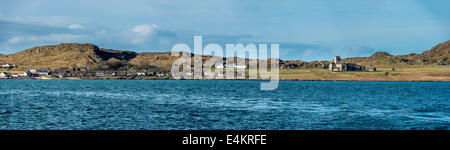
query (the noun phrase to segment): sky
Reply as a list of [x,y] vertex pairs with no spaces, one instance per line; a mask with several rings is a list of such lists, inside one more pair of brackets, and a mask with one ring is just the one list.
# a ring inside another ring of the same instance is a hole
[[216,43],[225,48],[225,44],[251,43],[272,44],[280,44],[280,58],[284,60],[302,60],[306,61],[321,60],[331,60],[334,56],[349,57],[364,57],[378,51],[384,51],[396,55],[414,53],[420,53],[442,42],[450,40],[450,1],[446,0],[298,0],[281,0],[277,1],[261,0],[255,1],[225,0],[115,0],[15,0],[13,1],[0,1],[0,53],[5,54],[13,53],[36,46],[64,43],[93,43],[103,48],[134,51],[139,52],[155,52],[170,51],[174,44],[183,43],[193,46],[193,36],[203,36],[203,44]]

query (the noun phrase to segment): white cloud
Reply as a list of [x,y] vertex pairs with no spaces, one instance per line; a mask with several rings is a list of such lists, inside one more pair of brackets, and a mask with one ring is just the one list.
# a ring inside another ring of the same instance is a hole
[[131,30],[133,32],[137,34],[135,35],[142,36],[148,36],[152,34],[156,30],[160,29],[160,27],[154,24],[150,25],[146,25],[148,24],[144,25],[139,25],[135,27]]
[[22,43],[28,44],[32,43],[32,44],[36,43],[45,42],[77,42],[81,41],[85,39],[89,39],[87,35],[79,34],[49,34],[51,35],[35,36],[29,36],[31,35],[25,36],[17,36],[10,39],[5,43],[9,45],[10,45]]
[[31,24],[41,24],[50,26],[55,27],[69,27],[72,25],[78,25],[88,23],[89,21],[83,18],[78,17],[60,16],[50,16],[40,17],[32,16],[28,16],[26,17],[15,19],[19,22]]
[[0,13],[0,20],[5,21],[14,22],[22,20],[21,19],[20,17],[14,17],[16,18],[10,17],[9,17]]
[[7,44],[17,44],[23,41],[23,38],[19,37],[14,37],[12,38],[7,41]]
[[58,16],[49,16],[43,17],[29,16],[21,17],[7,16],[3,14],[0,13],[0,20],[5,21],[27,24],[38,25],[44,25],[52,27],[67,27],[71,29],[80,29],[84,27],[79,24],[82,23],[88,23],[89,21],[83,18],[78,17]]
[[102,30],[96,33],[100,34],[106,34],[108,32],[106,30]]
[[84,27],[78,24],[73,24],[69,26],[69,29],[74,29],[72,30],[79,29],[83,29]]
[[145,25],[140,25],[136,26],[130,30],[127,30],[123,32],[124,37],[126,42],[133,45],[140,45],[146,43],[149,39],[153,39],[153,37],[157,36],[157,31],[161,29],[160,28],[159,26],[154,24],[149,25],[147,24],[143,24]]

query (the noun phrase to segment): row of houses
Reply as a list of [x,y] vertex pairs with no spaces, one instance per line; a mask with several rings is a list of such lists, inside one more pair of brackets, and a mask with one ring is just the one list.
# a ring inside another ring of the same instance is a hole
[[58,78],[73,77],[105,77],[110,76],[135,77],[142,76],[140,77],[149,76],[159,76],[157,77],[169,76],[169,72],[155,72],[149,71],[151,72],[137,71],[117,71],[113,72],[107,71],[95,71],[85,67],[81,68],[73,68],[71,69],[63,67],[64,68],[55,68],[54,70],[37,68],[27,68],[27,71],[22,73],[14,73],[0,72],[0,78],[16,78],[39,77],[54,77]]
[[0,74],[0,78],[11,78],[9,77],[16,78],[23,78],[32,77],[32,76],[29,72],[19,73],[12,73],[12,74],[5,72],[1,72]]
[[0,64],[0,67],[3,68],[12,68],[17,66],[13,64],[12,64]]
[[[197,72],[193,73],[191,72],[183,73],[185,72],[180,72],[178,73],[171,73],[171,76],[175,77],[179,77],[183,78],[187,77],[189,79],[196,77],[198,75],[205,78],[224,78],[228,75],[224,72],[220,73],[221,72]],[[234,72],[233,77],[242,77],[247,78],[248,76],[245,72],[241,72],[237,71],[238,72]]]
[[39,76],[49,76],[50,72],[50,71],[46,69],[32,68],[28,68],[27,71],[31,74]]
[[17,73],[13,73],[1,72],[0,74],[0,78],[24,78],[44,76],[45,77],[54,77],[58,78],[73,77],[103,77],[122,76],[138,76],[136,77],[142,76],[140,77],[149,76],[159,76],[157,77],[169,76],[169,73],[159,72],[155,73],[151,72],[131,72],[126,74],[122,74],[115,72],[99,72],[83,74],[62,73],[56,73],[46,72],[44,75],[44,72],[39,72],[35,74],[29,73],[31,72]]
[[225,69],[223,68],[228,69],[245,69],[248,67],[245,65],[240,65],[230,64],[232,65],[224,64],[226,65],[221,64],[214,67],[220,69]]
[[[116,76],[121,77],[139,77],[154,76],[158,77],[179,76],[183,77],[188,76],[193,77],[194,73],[190,72],[186,73],[182,73],[172,74],[169,72],[156,72],[148,71],[150,72],[139,71],[135,72],[131,71],[98,71],[86,70],[80,71],[80,69],[72,69],[58,68],[52,71],[47,69],[33,68],[28,68],[26,72],[22,73],[15,73],[11,74],[6,72],[0,72],[0,78],[16,78],[39,77],[54,77],[58,78],[75,77],[112,77]],[[225,73],[205,72],[199,72],[201,73],[196,72],[195,74],[201,74],[205,77],[214,78],[218,77],[223,79],[226,75]],[[236,77],[243,76],[243,77],[247,76],[245,72],[235,72]]]
[[140,77],[149,76],[156,76],[160,77],[165,76],[169,76],[169,73],[165,72],[133,72],[123,71],[113,72],[97,71],[96,73],[95,71],[95,76],[99,77],[116,76],[136,76]]

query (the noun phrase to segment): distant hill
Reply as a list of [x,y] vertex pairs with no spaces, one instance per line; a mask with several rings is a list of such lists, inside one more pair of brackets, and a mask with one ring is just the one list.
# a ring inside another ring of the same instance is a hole
[[126,61],[133,65],[137,65],[141,63],[155,63],[158,65],[166,66],[171,63],[176,59],[171,57],[169,52],[161,53],[139,53],[128,51],[105,49],[100,48],[93,44],[62,43],[63,44],[35,47],[19,52],[7,55],[0,55],[0,64],[6,64],[4,63],[14,64],[20,67],[25,67],[54,68],[67,67],[71,68],[75,66],[80,67],[93,67],[101,62],[110,61]]
[[[34,67],[41,68],[49,68],[51,69],[65,67],[71,68],[75,67],[90,67],[96,69],[102,69],[104,65],[114,66],[118,68],[123,67],[129,64],[139,69],[152,67],[160,70],[169,71],[174,61],[175,61],[180,57],[171,56],[171,52],[150,52],[138,53],[130,51],[115,50],[99,48],[99,47],[93,44],[60,43],[62,44],[35,47],[16,53],[5,55],[0,55],[0,64],[5,64],[7,63],[16,65],[22,68]],[[204,63],[213,56],[203,56],[202,58]],[[248,58],[244,60],[248,62]]]
[[[0,54],[0,64],[14,64],[22,68],[32,67],[45,68],[51,68],[51,69],[63,67],[95,67],[110,62],[124,62],[136,66],[154,66],[166,70],[170,70],[171,64],[179,57],[174,57],[170,55],[170,52],[156,52],[138,53],[130,51],[113,50],[100,48],[93,44],[62,43],[58,45],[54,45],[34,47],[23,51],[5,55]],[[356,57],[343,59],[344,62],[352,63],[356,63],[364,65],[399,65],[403,64],[408,65],[450,65],[450,40],[437,45],[429,50],[419,54],[414,54],[394,56],[385,52],[377,52],[369,57]],[[284,61],[280,60],[280,68],[314,68],[326,66],[328,62],[324,61],[302,62],[304,61]],[[209,59],[212,56],[204,56],[203,60]]]
[[3,55],[0,59],[0,63],[7,63],[14,64],[19,66],[28,67],[40,67],[44,68],[65,67],[72,67],[73,65],[82,66],[91,66],[103,59],[99,55],[100,51],[98,47],[92,44],[76,44],[62,43],[64,44],[57,45],[43,46],[35,47],[19,52],[7,55]]
[[414,53],[406,55],[402,55],[394,56],[388,53],[384,52],[377,52],[369,57],[359,57],[349,58],[343,59],[344,62],[361,64],[368,65],[425,65],[450,65],[450,40],[445,42],[441,43],[426,51],[420,54],[416,54]]

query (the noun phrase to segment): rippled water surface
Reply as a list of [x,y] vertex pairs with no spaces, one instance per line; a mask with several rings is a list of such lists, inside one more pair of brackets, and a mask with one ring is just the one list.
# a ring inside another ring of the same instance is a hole
[[279,89],[272,91],[259,91],[261,81],[213,81],[183,80],[179,81],[171,80],[0,80],[0,129],[275,129],[293,129],[297,130],[306,129],[441,129],[448,130],[450,123],[450,82],[342,82],[326,81],[322,82],[314,81],[280,81]]

